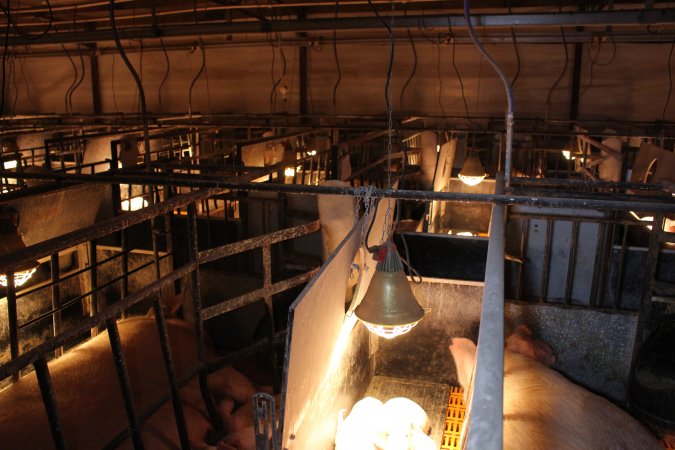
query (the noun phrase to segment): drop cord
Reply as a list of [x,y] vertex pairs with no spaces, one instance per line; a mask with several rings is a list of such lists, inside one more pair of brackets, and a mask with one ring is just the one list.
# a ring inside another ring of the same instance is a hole
[[409,84],[413,78],[416,72],[418,63],[416,47],[410,29],[407,29],[407,32],[411,46],[413,54],[413,68],[401,91],[399,102],[399,107],[403,110],[404,98],[404,94]]
[[143,130],[145,164],[149,169],[150,157],[150,150],[147,109],[145,94],[141,80],[138,74],[129,60],[122,45],[117,31],[115,19],[115,0],[110,0],[109,11],[112,33],[118,51],[125,64],[131,73],[138,88],[140,101]]
[[510,83],[499,66],[491,56],[485,49],[478,39],[473,28],[470,15],[470,0],[464,0],[464,14],[469,34],[472,40],[479,50],[492,66],[504,84],[507,98],[506,131],[505,174],[505,184],[507,188],[510,187],[511,157],[512,150],[513,128],[514,103],[513,98],[513,94]]
[[673,51],[675,47],[675,38],[671,45],[668,61],[668,68],[667,68],[669,84],[668,91],[667,99],[662,112],[662,120],[665,121],[666,119],[666,112],[669,105],[670,100],[672,92],[672,72],[671,63],[672,59]]
[[562,38],[565,56],[565,60],[563,68],[559,76],[553,84],[550,89],[547,96],[545,110],[545,119],[547,122],[549,118],[550,104],[550,100],[553,92],[564,76],[567,71],[568,66],[569,56],[566,39],[566,37],[563,27],[560,28]]

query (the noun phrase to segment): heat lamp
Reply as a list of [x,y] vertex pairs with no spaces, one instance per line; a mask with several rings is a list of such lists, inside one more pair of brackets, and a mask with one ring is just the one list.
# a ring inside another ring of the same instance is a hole
[[377,261],[376,269],[363,299],[353,312],[357,318],[372,332],[388,340],[408,332],[424,317],[424,310],[418,303],[412,291],[408,279],[403,270],[403,265],[394,243],[388,239],[382,246],[378,247],[375,257]]
[[472,152],[466,160],[458,176],[462,182],[470,186],[474,186],[482,182],[486,175],[484,168],[478,156]]
[[[0,211],[0,255],[4,255],[21,250],[26,248],[22,238],[18,232],[18,225],[19,217],[17,211],[7,208]],[[13,277],[15,287],[21,286],[27,282],[30,277],[34,274],[40,264],[36,261],[32,260],[13,268],[14,275]],[[0,285],[5,287],[8,285],[7,274],[0,274]]]

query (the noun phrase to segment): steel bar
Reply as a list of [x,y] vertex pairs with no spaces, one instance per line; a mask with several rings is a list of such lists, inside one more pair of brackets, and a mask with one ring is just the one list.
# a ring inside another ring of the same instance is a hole
[[512,185],[524,185],[547,186],[577,187],[600,188],[613,188],[622,189],[645,190],[654,190],[658,191],[669,192],[668,186],[664,184],[656,184],[636,183],[624,182],[600,181],[595,181],[583,179],[555,179],[551,178],[547,179],[531,178],[511,178]]
[[[88,182],[160,185],[204,188],[277,192],[288,192],[304,194],[337,194],[357,196],[359,193],[355,187],[347,187],[243,182],[236,182],[191,175],[172,176],[168,175],[130,174],[114,174],[106,173],[93,175],[79,174],[70,174],[66,176],[58,174],[29,174],[0,171],[0,177],[24,179],[54,179],[71,182]],[[526,196],[514,194],[476,194],[453,192],[440,192],[416,190],[375,189],[372,195],[377,198],[392,198],[428,201],[434,200],[464,202],[474,202],[559,207],[602,209],[632,211],[675,213],[675,200],[668,198],[661,202],[647,203],[643,197],[635,196],[635,200],[618,201],[590,198],[549,198],[541,196]],[[144,214],[148,218],[158,215],[150,213],[157,208],[152,206],[135,212]],[[199,198],[205,198],[209,195],[203,195]],[[182,206],[187,202],[181,201]]]
[[267,289],[263,288],[252,291],[234,298],[228,299],[213,306],[204,309],[202,314],[205,320],[231,311],[264,298],[267,296],[272,296],[296,286],[307,282],[318,272],[318,268],[310,271],[270,285]]
[[183,410],[183,405],[180,398],[176,372],[171,351],[164,313],[159,298],[159,291],[153,302],[153,309],[159,337],[160,346],[171,394],[172,405],[181,447],[182,450],[190,450],[190,446],[184,413]]
[[[491,226],[485,274],[485,281],[475,368],[466,448],[470,450],[501,450],[503,438],[502,428],[503,420],[504,342],[504,285],[505,209],[504,205],[494,205],[491,214]],[[502,189],[501,181],[497,180],[497,189]]]
[[33,363],[41,394],[45,408],[49,423],[50,429],[56,450],[65,450],[67,447],[59,417],[56,399],[54,395],[53,386],[45,358],[40,358]]
[[192,201],[210,196],[220,191],[207,189],[188,193],[151,206],[103,221],[98,223],[42,242],[28,247],[22,250],[5,255],[0,262],[0,273],[4,273],[30,259],[38,260],[65,248],[69,248],[88,241],[105,236],[148,220],[152,217],[167,213],[179,208],[183,207]]
[[[261,33],[289,33],[349,30],[371,30],[384,31],[380,19],[372,15],[334,18],[319,18],[254,21],[228,21],[193,24],[124,28],[117,30],[121,39],[130,40],[198,36]],[[520,27],[601,26],[643,26],[675,23],[675,9],[660,9],[646,10],[634,10],[552,13],[508,14],[493,14],[473,15],[470,20],[474,26],[488,28]],[[78,43],[92,43],[114,40],[111,28],[99,30],[56,33],[48,34],[36,41],[19,36],[9,36],[7,44],[11,46]],[[463,29],[467,26],[463,15],[431,14],[427,15],[398,15],[393,25],[394,29],[441,28]]]
[[[7,285],[6,290],[9,338],[10,350],[10,358],[14,359],[19,356],[18,333],[19,329],[18,327],[17,306],[14,273],[10,271],[6,273]],[[12,374],[12,378],[14,382],[18,381],[21,373],[17,372]],[[0,379],[5,379],[3,375]]]
[[135,450],[142,450],[144,446],[140,431],[140,424],[135,409],[134,400],[128,373],[125,362],[119,332],[115,318],[110,318],[106,320],[107,330],[118,379],[123,398],[127,419],[131,433],[132,440]]
[[[51,305],[53,314],[51,314],[52,318],[53,336],[57,336],[61,331],[61,314],[60,310],[61,306],[61,302],[59,280],[60,275],[59,270],[59,257],[58,252],[51,255],[50,261],[51,283]],[[55,350],[55,356],[57,357],[61,355],[64,350],[60,347]]]
[[201,301],[199,266],[199,256],[197,226],[197,216],[196,201],[188,204],[188,249],[189,261],[195,265],[195,270],[191,272],[191,285],[192,289],[191,293],[192,299],[196,341],[200,391],[212,424],[216,430],[223,430],[223,425],[222,420],[212,400],[208,390],[207,375],[208,375],[203,322],[204,320]]
[[617,274],[615,296],[613,304],[613,309],[618,309],[620,308],[623,291],[623,286],[625,274],[625,268],[627,249],[628,225],[623,225],[623,233],[621,246],[621,250],[619,260],[619,265],[617,270]]
[[544,303],[548,297],[549,275],[549,270],[551,258],[551,248],[553,232],[555,222],[549,218],[546,222],[547,223],[545,240],[544,255],[539,301]]
[[572,289],[573,289],[576,264],[576,256],[578,245],[578,238],[580,225],[579,221],[572,221],[572,228],[570,240],[568,263],[564,300],[564,304],[569,305],[571,304]]
[[297,237],[313,233],[320,229],[320,223],[318,220],[306,224],[277,231],[263,235],[199,252],[198,257],[199,264],[202,264],[233,255],[280,242]]
[[58,336],[31,349],[4,364],[0,365],[0,379],[3,379],[17,372],[26,366],[34,362],[45,354],[72,341],[108,319],[113,318],[126,309],[146,299],[151,295],[170,283],[174,282],[191,272],[196,267],[196,263],[189,263],[180,267],[158,280],[148,285],[124,299],[109,306],[95,316],[83,319],[78,325],[68,329]]

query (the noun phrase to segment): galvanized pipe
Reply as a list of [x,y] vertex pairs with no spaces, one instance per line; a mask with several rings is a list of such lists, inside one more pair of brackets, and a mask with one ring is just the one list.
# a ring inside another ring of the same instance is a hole
[[[504,342],[504,263],[505,229],[505,205],[494,205],[492,209],[489,242],[485,273],[485,280],[475,369],[468,431],[467,450],[501,450],[503,438],[502,430],[503,420]],[[500,179],[496,184],[501,191]]]
[[[7,172],[0,171],[0,177],[23,179],[53,179],[69,182],[87,182],[110,183],[141,184],[236,190],[278,192],[286,192],[315,195],[320,194],[347,195],[356,196],[360,194],[355,187],[347,187],[261,183],[229,181],[202,175],[175,175],[155,174],[107,173],[91,175],[83,174],[31,174]],[[453,192],[441,192],[417,190],[374,189],[372,195],[377,198],[389,198],[426,201],[438,200],[443,201],[515,204],[564,208],[606,209],[612,210],[675,213],[675,201],[669,198],[659,202],[646,202],[643,197],[634,196],[635,201],[623,201],[601,200],[593,198],[549,198],[541,196],[526,196],[515,193],[506,194],[476,194]],[[154,205],[130,214],[146,211],[145,217],[149,218],[157,215],[148,213],[157,207]],[[200,199],[210,196],[197,193],[187,195],[199,195]],[[162,206],[163,212],[172,210]],[[190,202],[180,201],[182,206]],[[183,198],[177,197],[166,202]],[[0,263],[0,274],[3,267]],[[165,201],[157,205],[165,205]]]

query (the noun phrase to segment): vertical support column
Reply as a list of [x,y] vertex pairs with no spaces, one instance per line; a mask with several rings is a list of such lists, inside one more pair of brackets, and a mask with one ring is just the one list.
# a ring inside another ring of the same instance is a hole
[[212,423],[217,430],[223,430],[222,420],[214,405],[208,390],[207,378],[208,374],[208,368],[206,362],[206,354],[202,313],[199,271],[197,220],[196,204],[193,202],[188,205],[188,249],[189,261],[196,264],[191,273],[192,298],[197,351],[200,390]]
[[[14,279],[14,272],[11,271],[6,274],[7,280],[7,298],[8,318],[10,349],[10,355],[11,359],[18,357],[19,350],[18,343],[18,323],[16,297],[16,291]],[[20,371],[16,371],[12,376],[12,380],[15,382],[19,380],[20,376]]]
[[88,244],[89,258],[89,263],[90,267],[89,274],[91,289],[91,293],[89,301],[90,303],[90,316],[94,315],[99,311],[103,309],[103,305],[99,305],[99,296],[97,291],[98,285],[97,283],[98,279],[97,268],[97,245],[95,240],[93,240]]
[[93,112],[96,116],[102,114],[99,68],[97,51],[98,51],[97,45],[94,43],[92,44],[86,44],[90,51],[89,61],[90,61],[91,84],[92,90],[92,102]]
[[[113,212],[113,216],[118,216],[120,212],[121,204],[121,197],[120,186],[116,183],[112,183],[111,186],[112,202]],[[111,145],[111,154],[110,171],[114,172],[118,170],[118,145],[120,141],[112,141],[110,145]]]
[[[61,331],[61,312],[56,310],[61,308],[61,303],[59,281],[60,276],[59,271],[59,257],[58,252],[51,256],[50,262],[51,282],[51,305],[53,312],[52,316],[53,336],[57,336]],[[58,347],[55,351],[55,357],[60,356],[63,352],[63,347]]]
[[33,363],[40,390],[47,415],[54,444],[57,450],[64,450],[67,448],[63,434],[63,431],[58,414],[58,410],[51,380],[46,360],[43,357]]

